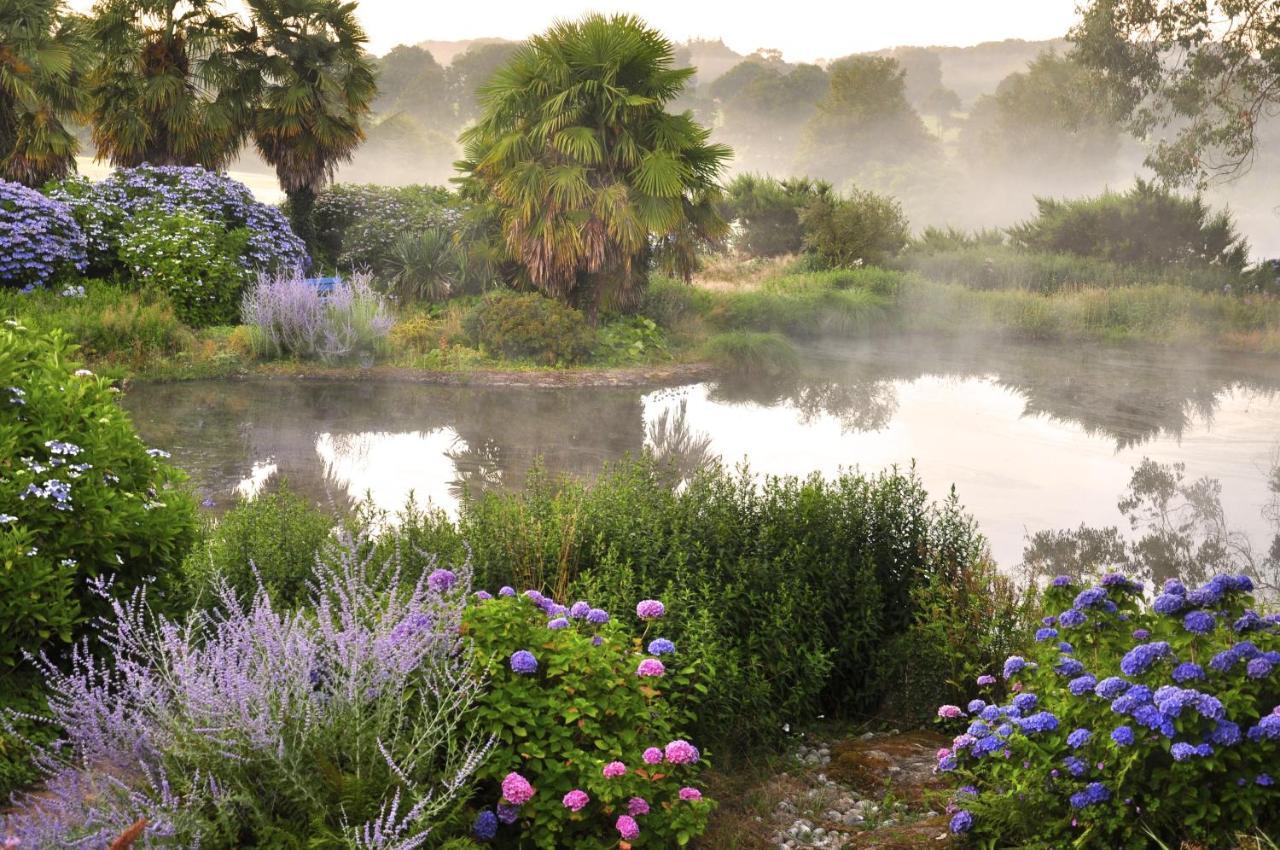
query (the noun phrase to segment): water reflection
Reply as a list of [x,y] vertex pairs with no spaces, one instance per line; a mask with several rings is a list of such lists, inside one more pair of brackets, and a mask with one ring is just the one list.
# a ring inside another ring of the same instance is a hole
[[907,342],[820,346],[806,353],[807,368],[800,378],[745,384],[698,384],[672,389],[546,389],[447,387],[400,383],[257,380],[139,385],[124,397],[147,443],[168,448],[205,495],[224,506],[235,492],[254,493],[273,475],[286,476],[295,488],[340,507],[369,493],[380,506],[396,509],[410,496],[453,510],[466,493],[520,485],[539,456],[551,472],[590,477],[606,462],[648,449],[667,461],[675,483],[715,456],[768,473],[832,472],[855,466],[868,471],[916,461],[927,486],[940,497],[953,483],[986,532],[1001,563],[1017,564],[1025,535],[1044,529],[1117,523],[1116,498],[1140,458],[1186,463],[1189,476],[1210,475],[1223,482],[1223,503],[1236,516],[1255,516],[1266,499],[1263,472],[1280,431],[1280,371],[1268,361],[1220,356],[1174,358],[1163,354],[1052,346],[922,345]]

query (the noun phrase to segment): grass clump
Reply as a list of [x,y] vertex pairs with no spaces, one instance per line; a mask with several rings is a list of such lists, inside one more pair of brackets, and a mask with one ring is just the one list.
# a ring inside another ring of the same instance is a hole
[[724,372],[737,377],[750,377],[754,376],[777,377],[795,374],[800,366],[796,350],[783,335],[773,332],[743,331],[730,331],[712,336],[703,347],[703,355]]

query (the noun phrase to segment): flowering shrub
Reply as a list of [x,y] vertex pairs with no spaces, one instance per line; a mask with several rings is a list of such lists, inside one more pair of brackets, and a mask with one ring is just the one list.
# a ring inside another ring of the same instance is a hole
[[237,261],[250,232],[243,228],[228,231],[194,213],[181,210],[169,213],[149,208],[129,218],[123,225],[119,240],[119,258],[136,282],[149,284],[168,294],[179,317],[187,324],[196,327],[232,323],[236,320],[246,274]]
[[85,269],[85,238],[67,206],[19,184],[0,180],[0,286],[11,287],[43,286],[61,275]]
[[371,287],[368,274],[355,274],[326,293],[309,284],[296,271],[290,274],[263,276],[245,294],[241,309],[242,321],[252,328],[255,352],[266,357],[288,356],[329,361],[352,357],[371,359],[385,350],[387,336],[394,323],[383,297]]
[[1213,847],[1231,846],[1233,834],[1255,830],[1272,836],[1280,825],[1280,790],[1274,785],[1280,767],[1280,617],[1262,617],[1255,610],[1248,577],[1220,576],[1190,592],[1174,579],[1146,606],[1140,585],[1114,574],[1083,590],[1064,577],[1054,581],[1043,597],[1049,611],[1028,655],[1008,657],[1000,674],[1013,697],[1005,704],[976,698],[965,707],[943,706],[941,717],[966,718],[969,727],[939,754],[939,770],[953,772],[964,783],[953,805],[952,829],[988,846],[1146,848],[1153,837],[1172,847],[1186,840]]
[[276,271],[304,267],[310,262],[304,246],[279,210],[256,201],[247,187],[223,174],[198,167],[146,165],[120,169],[96,184],[79,177],[49,185],[48,195],[67,204],[86,235],[90,263],[98,273],[107,274],[117,269],[118,254],[125,223],[139,212],[154,208],[166,213],[190,212],[229,231],[244,228],[249,232],[238,258],[243,268],[252,271]]
[[147,846],[184,848],[303,847],[410,850],[424,846],[430,833],[457,819],[460,795],[491,744],[465,720],[481,686],[457,633],[467,585],[465,573],[451,589],[433,590],[424,582],[405,588],[394,565],[360,559],[358,543],[348,540],[338,557],[317,567],[310,611],[281,613],[263,588],[246,603],[225,587],[216,610],[177,622],[151,616],[143,592],[115,606],[99,642],[111,655],[115,668],[102,667],[87,645],[77,647],[69,673],[46,660],[41,665],[51,687],[50,710],[68,738],[42,750],[40,760],[49,774],[48,791],[19,800],[18,812],[0,825],[0,834],[16,836],[19,847],[104,847],[142,813],[148,820]]
[[473,836],[501,847],[598,848],[617,846],[620,839],[634,847],[681,847],[704,830],[712,803],[695,787],[703,760],[696,747],[679,737],[690,716],[683,693],[704,688],[693,680],[694,668],[680,664],[677,646],[660,643],[666,665],[645,653],[645,637],[661,631],[662,622],[650,604],[644,635],[633,639],[629,623],[580,601],[566,607],[532,590],[520,595],[507,586],[495,598],[483,592],[465,614],[464,628],[489,676],[489,691],[480,699],[476,714],[480,725],[495,732],[499,741],[477,777],[482,781],[472,801],[481,807],[473,822]]
[[114,574],[118,588],[131,589],[148,577],[159,576],[184,556],[196,537],[195,505],[185,491],[174,487],[183,477],[139,440],[107,381],[73,368],[71,349],[61,332],[40,336],[10,321],[0,328],[0,457],[6,459],[0,473],[0,671],[19,662],[23,650],[35,652],[52,643],[69,641],[80,624],[108,609],[102,599],[88,590],[85,580]]
[[340,184],[326,188],[317,194],[313,213],[318,251],[323,261],[344,270],[361,270],[381,273],[394,270],[397,242],[404,236],[434,230],[450,233],[457,223],[457,213],[449,206],[450,196],[446,190],[429,186],[392,187],[371,185]]

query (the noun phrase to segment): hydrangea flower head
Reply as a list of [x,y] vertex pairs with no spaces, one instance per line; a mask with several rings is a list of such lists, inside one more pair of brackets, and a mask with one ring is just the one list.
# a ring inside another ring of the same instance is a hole
[[1078,728],[1068,735],[1067,742],[1072,749],[1078,749],[1087,744],[1092,737],[1092,732],[1084,728]]
[[511,772],[501,781],[501,786],[503,798],[506,802],[518,806],[525,804],[533,797],[535,790],[526,778],[516,772]]
[[590,801],[589,795],[584,791],[580,789],[574,789],[565,794],[562,799],[562,803],[565,808],[575,812],[579,811],[587,805]]
[[474,592],[473,596],[480,601],[487,601],[493,599],[493,595],[487,591],[482,589]]
[[530,675],[536,672],[538,668],[538,663],[534,655],[530,652],[526,650],[519,650],[511,655],[509,662],[512,670],[519,674],[526,675]]
[[1101,782],[1090,782],[1084,790],[1071,795],[1069,801],[1071,806],[1078,809],[1104,802],[1110,798],[1111,793]]
[[1073,578],[1067,575],[1058,575],[1049,583],[1054,587],[1068,587],[1074,584]]
[[649,643],[648,648],[648,652],[653,655],[658,655],[673,654],[675,651],[675,646],[673,642],[665,638],[656,638]]
[[498,592],[499,597],[513,597],[517,595],[515,589],[509,586],[502,586]]
[[1012,701],[1012,705],[1021,712],[1029,712],[1035,709],[1038,703],[1038,697],[1032,693],[1022,693],[1015,696]]
[[950,831],[954,834],[963,834],[968,832],[972,829],[974,821],[972,814],[966,810],[961,809],[955,812],[950,820],[949,827]]
[[1011,678],[1026,667],[1026,662],[1024,658],[1020,656],[1015,655],[1007,658],[1003,666],[1003,675],[1006,680]]
[[1041,711],[1019,721],[1020,727],[1027,735],[1055,731],[1058,727],[1058,718],[1050,711]]
[[649,599],[639,602],[636,607],[636,613],[639,618],[645,620],[655,620],[664,616],[665,612],[665,607],[661,601]]
[[668,743],[664,751],[664,757],[667,762],[679,765],[695,763],[700,759],[700,754],[697,748],[683,739],[677,739]]
[[484,842],[492,841],[496,836],[498,828],[498,818],[492,810],[486,809],[477,814],[472,826],[472,834],[478,840]]
[[496,807],[497,819],[502,823],[508,825],[515,823],[519,816],[520,810],[519,806],[510,804],[505,802],[499,802]]
[[628,815],[620,815],[615,822],[615,827],[622,839],[628,841],[632,841],[639,837],[640,833],[640,829],[634,818]]
[[628,802],[628,814],[634,817],[645,815],[650,812],[650,805],[643,797],[631,797]]
[[1182,683],[1206,678],[1205,670],[1198,664],[1191,662],[1184,662],[1176,667],[1171,674],[1175,682]]
[[437,593],[442,593],[453,587],[457,580],[455,573],[447,569],[435,569],[428,577],[427,582],[428,588]]
[[587,621],[594,625],[602,625],[608,623],[610,618],[608,613],[605,610],[597,608],[591,608],[586,616]]
[[1061,614],[1058,619],[1059,625],[1063,628],[1067,629],[1080,627],[1087,622],[1087,618],[1084,613],[1076,609],[1069,609]]
[[944,704],[937,709],[937,715],[942,718],[953,719],[964,716],[965,712],[957,706],[948,704]]
[[993,685],[996,683],[996,678],[990,674],[982,674],[976,678],[976,684],[981,687]]
[[1112,739],[1118,746],[1132,746],[1135,741],[1135,737],[1132,728],[1126,725],[1122,725],[1114,729],[1111,734]]
[[1057,629],[1049,627],[1044,627],[1037,630],[1035,634],[1035,640],[1038,642],[1044,642],[1058,637],[1058,633]]
[[602,772],[603,776],[610,779],[617,778],[625,775],[627,771],[625,764],[620,761],[613,761],[604,765]]
[[694,802],[702,800],[702,794],[700,790],[692,787],[682,787],[678,793],[679,798],[685,801]]
[[1090,674],[1086,674],[1071,680],[1068,684],[1068,691],[1075,696],[1084,696],[1093,693],[1095,690],[1097,682],[1096,677]]
[[645,764],[654,765],[661,763],[663,759],[663,751],[656,747],[650,747],[645,749],[642,755],[642,760]]
[[652,658],[646,658],[639,663],[636,671],[636,675],[643,678],[648,677],[656,678],[661,677],[665,674],[665,667],[660,660]]
[[1206,634],[1212,631],[1216,626],[1216,619],[1213,614],[1207,611],[1195,610],[1186,614],[1184,618],[1183,624],[1186,631],[1196,634]]
[[548,628],[554,630],[561,630],[569,627],[569,623],[567,619],[563,617],[557,617],[557,618],[550,620],[547,625]]
[[1152,604],[1153,610],[1162,615],[1170,616],[1178,613],[1186,606],[1187,602],[1185,595],[1179,594],[1175,595],[1166,591],[1167,592],[1158,595]]
[[1136,676],[1148,671],[1157,661],[1172,656],[1172,650],[1167,642],[1159,641],[1135,646],[1124,655],[1120,663],[1121,671],[1127,676]]
[[591,609],[588,603],[584,601],[577,601],[569,608],[569,616],[575,619],[585,619],[589,613]]

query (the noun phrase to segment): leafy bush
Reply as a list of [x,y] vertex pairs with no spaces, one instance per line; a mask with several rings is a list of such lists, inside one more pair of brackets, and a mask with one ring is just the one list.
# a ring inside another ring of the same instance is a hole
[[249,230],[242,228],[228,231],[196,214],[180,210],[169,213],[151,207],[126,219],[119,235],[119,258],[136,283],[152,286],[168,295],[179,317],[187,324],[196,327],[232,323],[236,320],[246,274],[237,261],[249,236]]
[[1192,592],[1170,579],[1148,608],[1139,585],[1115,573],[1084,591],[1065,577],[1055,579],[1043,598],[1049,615],[1026,656],[1012,656],[1004,663],[1003,678],[1015,696],[1007,705],[976,700],[964,710],[952,705],[938,709],[943,718],[975,715],[970,727],[940,756],[939,768],[969,783],[958,795],[951,829],[987,846],[1069,846],[1087,848],[1147,848],[1153,839],[1175,847],[1185,842],[1214,847],[1232,846],[1235,833],[1255,831],[1273,836],[1280,827],[1280,800],[1273,775],[1280,760],[1280,616],[1259,617],[1247,577],[1218,576]]
[[107,382],[72,366],[72,351],[61,331],[39,336],[11,321],[0,329],[0,452],[8,467],[0,481],[0,626],[0,670],[18,663],[24,650],[32,653],[70,641],[83,623],[107,610],[105,602],[90,590],[92,580],[107,581],[126,593],[153,577],[161,577],[190,550],[196,532],[195,507],[190,497],[176,486],[183,476],[159,458],[165,453],[147,449],[137,437]]
[[655,275],[651,277],[649,285],[644,292],[637,312],[651,319],[664,330],[673,330],[685,321],[705,313],[710,307],[710,293],[677,279]]
[[57,731],[41,720],[47,713],[48,707],[43,688],[30,670],[0,672],[0,705],[11,714],[0,717],[0,798],[8,802],[14,793],[35,783],[41,778],[41,772],[33,760],[40,747],[50,745],[57,737]]
[[398,298],[403,302],[425,301],[429,302],[442,301],[460,284],[461,270],[458,256],[460,251],[454,244],[449,234],[441,229],[429,229],[418,233],[405,234],[396,240],[387,264],[392,275],[392,284]]
[[229,231],[245,228],[248,232],[238,259],[245,270],[273,272],[305,267],[310,263],[303,243],[291,230],[287,220],[279,210],[256,201],[247,187],[223,174],[198,167],[144,165],[134,168],[120,168],[96,184],[79,177],[54,183],[46,189],[48,195],[67,204],[86,235],[91,270],[106,276],[119,269],[119,248],[125,225],[130,218],[152,207],[166,213],[187,212]]
[[[470,607],[463,622],[490,685],[477,704],[477,724],[498,736],[496,745],[476,777],[480,780],[477,800],[483,808],[475,824],[478,837],[486,837],[486,824],[497,828],[497,846],[594,850],[623,841],[637,847],[681,847],[704,830],[712,803],[695,787],[702,764],[699,753],[681,737],[691,715],[684,694],[703,687],[677,646],[662,638],[659,618],[645,619],[642,636],[633,639],[630,627],[581,600],[569,608],[535,592],[518,598],[511,588]],[[510,778],[517,775],[532,785],[532,797],[521,805],[520,785]],[[652,615],[662,607],[651,599],[636,609]],[[499,825],[505,818],[518,821],[512,826]]]
[[909,238],[908,223],[898,202],[891,198],[868,191],[855,190],[849,197],[818,197],[807,205],[801,215],[805,247],[822,264],[828,267],[847,267],[865,265],[882,265],[905,247]]
[[704,346],[705,356],[727,374],[737,377],[777,377],[791,375],[799,370],[799,358],[793,346],[780,334],[768,332],[742,331],[732,331],[712,336]]
[[459,214],[450,207],[450,193],[442,188],[430,186],[391,187],[387,186],[340,184],[326,188],[317,194],[313,214],[317,243],[321,262],[341,269],[382,273],[391,270],[397,242],[401,237],[431,230],[453,231]]
[[595,335],[580,312],[542,295],[501,290],[485,295],[464,318],[463,327],[469,338],[489,353],[514,358],[530,358],[549,365],[574,363],[588,356],[594,343]]
[[218,588],[224,584],[242,598],[249,598],[260,584],[269,594],[275,605],[293,609],[308,600],[308,584],[313,580],[316,561],[333,538],[334,521],[283,483],[279,488],[238,504],[226,513],[201,543],[182,563],[182,581],[190,599],[207,601],[215,596]]
[[115,669],[102,669],[87,648],[78,647],[69,671],[45,662],[51,717],[67,738],[42,750],[39,760],[48,775],[45,790],[20,800],[19,810],[0,824],[0,832],[18,838],[21,847],[105,846],[144,812],[149,846],[221,848],[416,848],[428,835],[455,828],[462,793],[489,746],[467,719],[481,686],[458,634],[467,583],[465,573],[450,590],[423,582],[404,587],[393,564],[359,559],[354,541],[318,569],[309,612],[287,613],[262,588],[247,602],[224,590],[217,608],[177,622],[152,615],[142,593],[115,605],[96,646],[113,654]]
[[43,286],[63,276],[86,268],[85,237],[67,206],[19,184],[0,180],[0,269],[0,287],[28,287]]
[[805,178],[776,179],[752,174],[742,174],[728,184],[724,203],[726,219],[736,221],[739,229],[733,242],[737,250],[750,257],[771,257],[798,253],[804,248],[804,231],[801,225],[801,212],[815,200],[830,200],[833,193],[830,184]]
[[1126,193],[1107,192],[1097,197],[1071,200],[1037,198],[1038,216],[1009,230],[1013,245],[1030,250],[1077,254],[1129,265],[1159,266],[1164,264],[1217,266],[1239,273],[1247,263],[1249,251],[1247,241],[1237,234],[1230,212],[1212,213],[1199,196],[1187,198],[1141,179]]
[[383,297],[372,288],[367,275],[359,274],[339,283],[328,293],[321,292],[295,271],[290,274],[263,276],[246,291],[241,308],[242,321],[252,328],[255,353],[265,357],[292,357],[330,361],[356,357],[370,362],[385,351],[387,335],[394,324]]
[[604,325],[598,332],[598,341],[594,352],[597,359],[609,364],[624,364],[648,362],[670,358],[666,338],[656,322],[644,316],[633,316],[613,320]]
[[[922,607],[915,596],[937,579],[981,587],[984,541],[954,502],[932,505],[915,474],[762,479],[712,466],[694,473],[680,489],[671,488],[665,467],[649,457],[606,470],[592,486],[532,476],[521,493],[489,492],[463,503],[456,523],[436,512],[402,517],[396,535],[404,551],[424,550],[460,558],[468,543],[481,585],[539,588],[565,598],[586,598],[607,609],[620,609],[645,592],[660,595],[672,608],[664,633],[681,648],[681,661],[708,670],[693,733],[713,743],[731,737],[738,743],[775,739],[785,722],[808,721],[818,714],[858,714],[875,710],[895,685],[880,675],[879,665],[914,670],[912,657],[888,658],[883,648],[926,616],[948,615],[946,608]],[[971,651],[966,657],[946,656],[956,667],[935,671],[942,679],[959,681],[966,669],[1002,658],[1009,648],[996,634],[958,631],[988,625],[964,611],[956,632],[967,636],[955,649]],[[994,616],[990,628],[1003,628],[1004,616]],[[994,607],[1002,598],[983,589]]]

